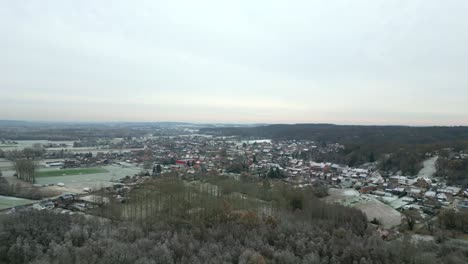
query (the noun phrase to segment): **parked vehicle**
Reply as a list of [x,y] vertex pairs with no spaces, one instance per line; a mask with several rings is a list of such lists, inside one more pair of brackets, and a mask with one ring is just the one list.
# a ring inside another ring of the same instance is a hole
[[32,206],[32,209],[37,210],[50,210],[54,208],[55,208],[55,204],[51,201],[42,201],[44,202],[37,203]]
[[70,206],[69,207],[70,210],[75,211],[82,211],[86,210],[86,204],[82,203],[75,203]]

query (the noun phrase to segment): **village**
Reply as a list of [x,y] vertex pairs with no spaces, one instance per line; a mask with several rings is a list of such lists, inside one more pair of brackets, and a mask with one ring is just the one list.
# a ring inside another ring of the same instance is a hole
[[[274,141],[267,139],[244,139],[237,137],[220,137],[196,134],[186,134],[173,136],[154,136],[134,137],[97,141],[53,143],[42,143],[43,152],[38,163],[37,175],[41,175],[30,188],[54,195],[39,202],[27,199],[25,203],[17,205],[0,208],[9,213],[30,209],[45,210],[53,209],[61,213],[80,213],[107,203],[109,194],[118,201],[125,203],[126,194],[149,179],[162,175],[178,177],[188,181],[203,181],[204,176],[213,174],[227,176],[237,180],[244,178],[276,180],[286,182],[298,188],[317,185],[324,186],[323,200],[330,202],[335,202],[360,209],[367,215],[369,222],[379,223],[384,229],[391,229],[400,225],[409,211],[419,225],[432,221],[441,208],[451,208],[457,210],[468,210],[468,190],[458,186],[449,186],[442,180],[434,177],[437,153],[426,153],[427,158],[419,174],[414,176],[394,175],[387,175],[379,170],[376,162],[364,164],[356,168],[325,161],[319,162],[313,159],[340,152],[345,146],[335,143],[326,144],[303,140]],[[1,159],[3,179],[18,184],[13,167],[8,167],[9,160]]]

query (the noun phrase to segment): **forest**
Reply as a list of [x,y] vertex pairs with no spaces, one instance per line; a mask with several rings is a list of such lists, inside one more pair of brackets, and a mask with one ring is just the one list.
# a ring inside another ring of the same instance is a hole
[[247,137],[268,138],[280,140],[294,139],[299,140],[301,139],[314,140],[319,142],[344,143],[354,142],[358,144],[365,142],[369,144],[382,144],[386,145],[395,144],[399,145],[432,144],[445,144],[468,140],[468,127],[420,127],[398,126],[370,126],[348,125],[318,124],[298,124],[290,125],[280,124],[278,125],[269,125],[254,127],[238,127],[206,128],[200,129],[200,132],[211,134],[216,134],[228,136],[240,136]]
[[455,158],[451,157],[443,152],[442,152],[438,159],[436,165],[437,170],[436,175],[446,179],[448,184],[453,184],[465,186],[468,186],[468,159],[463,159]]
[[[202,185],[185,184],[176,179],[157,179],[131,194],[125,207],[113,203],[95,210],[92,215],[84,216],[56,214],[48,212],[29,212],[0,216],[0,263],[141,263],[315,263],[319,264],[332,263],[366,264],[371,263],[425,263],[466,263],[468,259],[468,247],[453,241],[414,243],[407,235],[392,241],[385,241],[375,231],[376,227],[368,223],[364,214],[357,210],[336,204],[326,204],[314,196],[313,188],[298,189],[279,183],[278,185],[267,182],[261,184],[251,183],[250,192],[258,194],[248,200],[238,191],[245,186],[237,186],[229,190],[218,189],[206,183]],[[265,201],[256,198],[263,197]]]

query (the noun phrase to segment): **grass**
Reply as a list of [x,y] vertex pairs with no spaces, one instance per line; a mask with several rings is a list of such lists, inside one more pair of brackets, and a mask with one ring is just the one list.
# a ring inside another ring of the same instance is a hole
[[36,201],[21,198],[11,197],[0,196],[0,210],[14,207],[20,205],[30,204]]
[[89,168],[69,169],[63,169],[55,170],[41,171],[37,172],[36,177],[50,177],[69,176],[74,175],[91,174],[104,173],[108,172],[106,169],[97,167],[99,168]]

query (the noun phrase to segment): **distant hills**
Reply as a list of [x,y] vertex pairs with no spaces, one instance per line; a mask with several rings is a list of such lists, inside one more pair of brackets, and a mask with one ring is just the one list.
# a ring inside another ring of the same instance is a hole
[[152,127],[204,127],[202,128],[210,127],[214,128],[219,127],[253,127],[257,126],[268,125],[262,123],[252,124],[230,123],[200,123],[184,122],[166,121],[144,122],[100,122],[78,121],[36,121],[14,120],[0,120],[0,127],[36,126],[51,125],[55,127],[84,126],[100,126],[123,127],[142,127],[140,126]]

